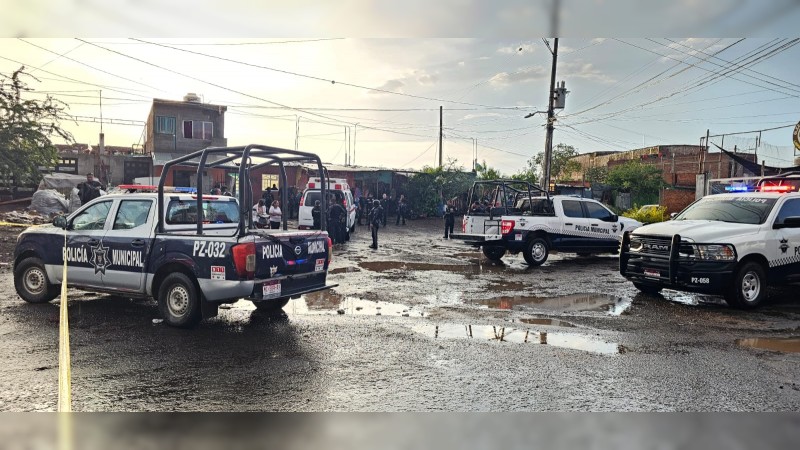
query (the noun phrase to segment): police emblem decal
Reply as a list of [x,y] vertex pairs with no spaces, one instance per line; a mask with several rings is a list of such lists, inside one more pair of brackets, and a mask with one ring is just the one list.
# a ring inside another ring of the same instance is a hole
[[96,274],[99,272],[105,274],[107,269],[111,264],[108,254],[109,252],[109,248],[102,245],[102,242],[98,242],[95,247],[91,247],[92,253],[91,263],[94,267],[94,273]]
[[612,230],[615,234],[617,231],[617,224],[612,224]]
[[779,240],[781,244],[779,247],[783,254],[784,252],[784,255],[787,251],[789,247],[788,244],[788,239],[784,238],[783,238]]
[[275,275],[278,269],[278,267],[276,266],[270,266],[270,275],[271,277]]

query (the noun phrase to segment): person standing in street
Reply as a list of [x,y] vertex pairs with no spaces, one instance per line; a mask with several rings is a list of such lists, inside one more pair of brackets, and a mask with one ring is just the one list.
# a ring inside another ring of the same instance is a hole
[[312,209],[311,213],[313,222],[312,229],[319,230],[321,227],[321,205],[320,200],[316,200]]
[[328,225],[332,240],[334,244],[340,243],[344,243],[344,233],[343,220],[346,215],[346,211],[342,205],[331,196],[329,201],[328,220]]
[[387,223],[387,214],[389,203],[389,199],[386,193],[384,193],[383,195],[382,193],[382,198],[380,201],[381,210],[382,214],[381,220],[383,227],[386,227]]
[[258,203],[256,207],[256,219],[258,228],[267,228],[268,222],[268,215],[266,205],[263,199],[259,199]]
[[402,224],[406,226],[406,222],[407,206],[406,201],[404,195],[401,195],[398,202],[397,206],[397,210],[396,225],[400,225],[401,217],[402,219]]
[[455,216],[455,211],[453,206],[451,202],[447,202],[446,208],[444,214],[445,225],[444,236],[445,239],[449,239],[453,232]]
[[89,172],[86,176],[86,181],[78,184],[78,194],[82,205],[102,195],[100,191],[105,189],[100,182],[94,179],[93,173]]
[[277,200],[273,201],[269,210],[269,219],[270,229],[279,229],[281,224],[282,216],[282,212],[280,208],[280,202]]
[[371,230],[373,244],[369,247],[376,250],[378,247],[378,230],[382,223],[386,224],[383,221],[385,217],[384,211],[379,200],[374,200],[373,204],[373,208],[370,213],[368,219]]

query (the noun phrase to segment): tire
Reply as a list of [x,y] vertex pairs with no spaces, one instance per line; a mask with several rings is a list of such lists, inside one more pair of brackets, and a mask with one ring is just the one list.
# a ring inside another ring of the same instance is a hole
[[253,303],[258,311],[268,313],[273,313],[278,312],[284,308],[288,303],[290,299],[286,298],[284,299],[280,299],[261,301],[254,301]]
[[202,318],[200,306],[200,297],[197,288],[191,279],[186,275],[179,272],[169,274],[160,285],[158,293],[158,300],[159,310],[163,318],[169,325],[182,328],[187,328],[195,326]]
[[655,295],[659,293],[662,289],[662,287],[649,285],[640,283],[633,282],[634,286],[641,292],[647,294]]
[[482,249],[483,254],[489,259],[495,261],[499,261],[505,255],[506,251],[505,247],[500,246],[496,246],[492,245],[493,246],[483,246]]
[[760,264],[754,261],[749,261],[740,266],[735,273],[732,285],[724,295],[726,302],[732,307],[744,309],[751,309],[760,305],[767,298],[767,276],[764,267]]
[[62,285],[54,285],[50,283],[42,260],[37,257],[28,257],[23,260],[15,267],[14,274],[14,283],[17,294],[25,301],[31,303],[46,303],[51,301],[58,296]]
[[528,241],[527,245],[523,252],[524,260],[531,266],[538,266],[546,262],[549,255],[549,251],[547,241],[540,237],[534,237]]

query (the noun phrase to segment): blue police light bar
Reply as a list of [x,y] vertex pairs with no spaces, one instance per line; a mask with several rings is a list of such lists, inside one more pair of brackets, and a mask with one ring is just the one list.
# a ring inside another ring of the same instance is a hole
[[173,192],[180,193],[197,193],[197,189],[194,187],[175,187]]
[[748,192],[752,190],[747,186],[727,186],[726,185],[725,190],[729,192]]

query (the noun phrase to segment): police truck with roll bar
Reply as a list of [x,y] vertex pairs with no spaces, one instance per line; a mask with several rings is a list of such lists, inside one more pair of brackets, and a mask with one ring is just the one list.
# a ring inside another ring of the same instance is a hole
[[[50,302],[60,291],[63,264],[66,259],[68,286],[84,290],[127,297],[152,297],[157,301],[161,315],[169,325],[189,328],[204,318],[216,316],[220,304],[231,303],[243,298],[252,301],[258,310],[276,311],[284,307],[291,298],[336,286],[325,283],[331,256],[331,242],[326,231],[325,215],[321,219],[321,229],[311,232],[289,231],[285,214],[280,230],[258,229],[250,212],[253,202],[251,172],[271,165],[278,168],[282,185],[287,186],[285,162],[315,162],[323,179],[322,162],[315,154],[254,144],[235,147],[211,147],[171,160],[164,165],[158,186],[127,185],[128,193],[106,195],[93,200],[68,216],[56,216],[52,226],[32,226],[19,235],[14,254],[15,291],[25,300],[32,303]],[[203,194],[206,170],[215,168],[237,171],[237,197]],[[168,174],[175,167],[196,167],[196,190],[165,187]],[[327,202],[323,183],[322,207]],[[281,195],[285,205],[287,190],[283,189]]]
[[463,216],[462,233],[453,234],[451,238],[463,240],[467,244],[481,248],[484,255],[491,260],[499,260],[508,252],[513,254],[522,253],[526,262],[533,267],[543,264],[551,251],[576,253],[580,256],[598,253],[617,253],[622,232],[638,228],[642,224],[632,219],[618,216],[596,200],[577,196],[553,195],[538,186],[521,180],[483,180],[474,182],[469,195],[469,211]]

